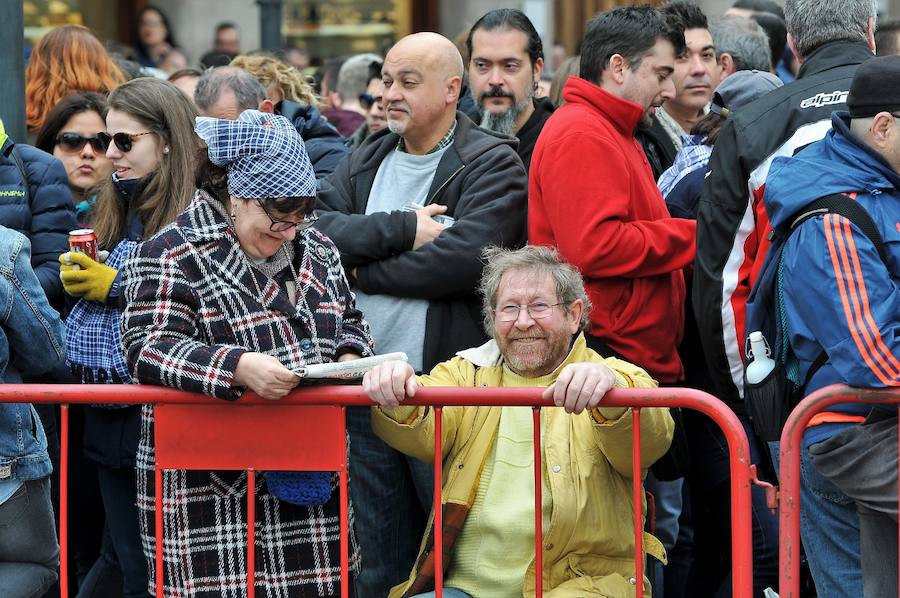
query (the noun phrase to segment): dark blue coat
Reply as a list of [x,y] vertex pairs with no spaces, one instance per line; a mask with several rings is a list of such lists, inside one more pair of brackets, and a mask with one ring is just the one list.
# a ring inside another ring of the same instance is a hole
[[310,106],[305,106],[285,99],[276,106],[276,113],[283,116],[291,121],[303,140],[317,179],[320,180],[333,172],[338,164],[350,151],[346,144],[344,139],[333,125],[326,120],[317,108]]
[[17,231],[29,238],[32,249],[32,266],[51,305],[59,309],[64,303],[63,289],[59,274],[59,255],[68,250],[68,233],[77,228],[73,201],[64,167],[55,157],[29,145],[15,144],[16,152],[23,163],[28,187],[27,191],[19,169],[11,153],[14,145],[10,139],[4,139],[0,148],[0,224]]

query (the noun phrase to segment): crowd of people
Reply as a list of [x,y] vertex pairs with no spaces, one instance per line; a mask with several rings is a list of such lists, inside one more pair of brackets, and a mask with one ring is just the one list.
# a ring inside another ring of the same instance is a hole
[[[302,384],[302,367],[403,351],[408,358],[370,368],[360,383],[373,404],[347,409],[350,527],[350,571],[340,571],[339,477],[328,472],[266,471],[256,481],[255,575],[257,596],[339,596],[343,573],[357,597],[431,598],[439,566],[448,598],[533,597],[538,583],[550,597],[635,596],[631,412],[602,401],[611,388],[693,387],[712,393],[737,414],[747,433],[752,461],[776,477],[779,448],[752,417],[747,340],[763,308],[777,325],[768,345],[790,401],[833,383],[876,389],[900,386],[900,88],[899,25],[879,22],[872,0],[740,0],[722,16],[710,19],[690,0],[671,0],[659,7],[623,5],[590,18],[576,57],[546,56],[536,28],[519,9],[491,9],[456,41],[425,31],[401,38],[384,53],[331,58],[310,78],[309,56],[298,50],[241,53],[238,26],[219,24],[213,49],[192,69],[162,11],[149,5],[138,16],[138,46],[131,54],[101,42],[85,27],[68,25],[46,33],[31,52],[26,70],[27,140],[12,140],[0,129],[0,381],[101,384],[166,386],[235,402],[246,392],[277,401]],[[246,591],[247,473],[173,470],[162,474],[162,504],[155,504],[154,407],[116,403],[71,407],[69,592],[79,597],[240,596]],[[859,404],[834,406],[810,422],[801,450],[801,533],[811,597],[898,596],[897,409]],[[700,413],[649,407],[640,418],[646,515],[644,597],[723,597],[731,593],[729,455],[722,430]],[[59,431],[53,405],[0,404],[0,596],[58,596]],[[532,409],[525,407],[446,407],[443,412],[442,563],[434,562],[434,410],[405,402],[427,387],[544,387],[541,426],[543,578],[536,580]],[[778,584],[778,518],[758,486],[752,490],[753,596]],[[97,253],[70,250],[69,232],[93,229]],[[156,509],[162,508],[163,579],[156,579]]]

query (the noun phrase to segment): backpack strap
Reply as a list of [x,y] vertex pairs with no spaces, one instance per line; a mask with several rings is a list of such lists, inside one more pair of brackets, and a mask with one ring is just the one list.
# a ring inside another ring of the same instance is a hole
[[31,206],[30,186],[27,177],[25,166],[15,146],[13,146],[9,154],[15,163],[19,172],[23,182],[26,201],[27,205]]
[[843,216],[859,227],[866,236],[874,245],[883,263],[888,264],[886,249],[884,243],[877,226],[867,211],[856,201],[843,194],[831,194],[815,200],[802,208],[791,223],[788,236],[804,222],[809,219],[820,214],[831,213]]
[[[838,193],[821,197],[804,206],[796,215],[790,226],[784,241],[804,222],[818,215],[829,213],[843,216],[859,227],[875,247],[883,263],[888,264],[886,249],[884,243],[877,226],[867,211],[856,201],[845,194]],[[804,380],[803,387],[807,386],[815,373],[828,361],[828,354],[823,350],[816,358],[808,369]]]

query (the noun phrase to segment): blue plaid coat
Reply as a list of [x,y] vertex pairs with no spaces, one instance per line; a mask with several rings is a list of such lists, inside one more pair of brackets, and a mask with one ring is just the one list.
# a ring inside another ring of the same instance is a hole
[[[139,247],[122,270],[125,303],[122,324],[122,341],[132,375],[139,383],[169,386],[226,399],[237,399],[241,390],[231,387],[238,358],[247,350],[274,355],[288,368],[332,360],[347,350],[369,356],[373,348],[367,325],[356,308],[333,242],[313,228],[299,234],[295,240],[297,303],[292,305],[283,287],[251,266],[224,217],[207,203],[207,196],[199,194],[193,203],[170,225]],[[245,584],[246,474],[231,472],[196,472],[174,471],[164,474],[165,595],[186,597],[241,596]],[[280,502],[268,493],[260,477],[256,513],[256,573],[258,597],[339,596],[339,503],[336,489],[328,503],[318,507],[302,507]],[[138,495],[142,541],[150,566],[150,593],[155,592],[154,488],[153,409],[145,405],[137,459]],[[351,567],[358,568],[358,555],[351,535]]]

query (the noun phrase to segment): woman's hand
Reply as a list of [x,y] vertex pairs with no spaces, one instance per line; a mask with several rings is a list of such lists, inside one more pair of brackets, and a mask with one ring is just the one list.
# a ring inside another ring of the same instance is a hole
[[264,354],[252,352],[246,352],[240,358],[234,373],[234,385],[243,386],[264,398],[270,400],[280,400],[299,384],[300,380],[299,376],[284,367],[277,358]]
[[102,255],[100,261],[95,261],[85,254],[78,252],[66,252],[59,256],[60,265],[60,276],[66,293],[74,297],[83,297],[88,300],[98,302],[105,302],[117,275],[118,271],[102,263],[106,259]]

